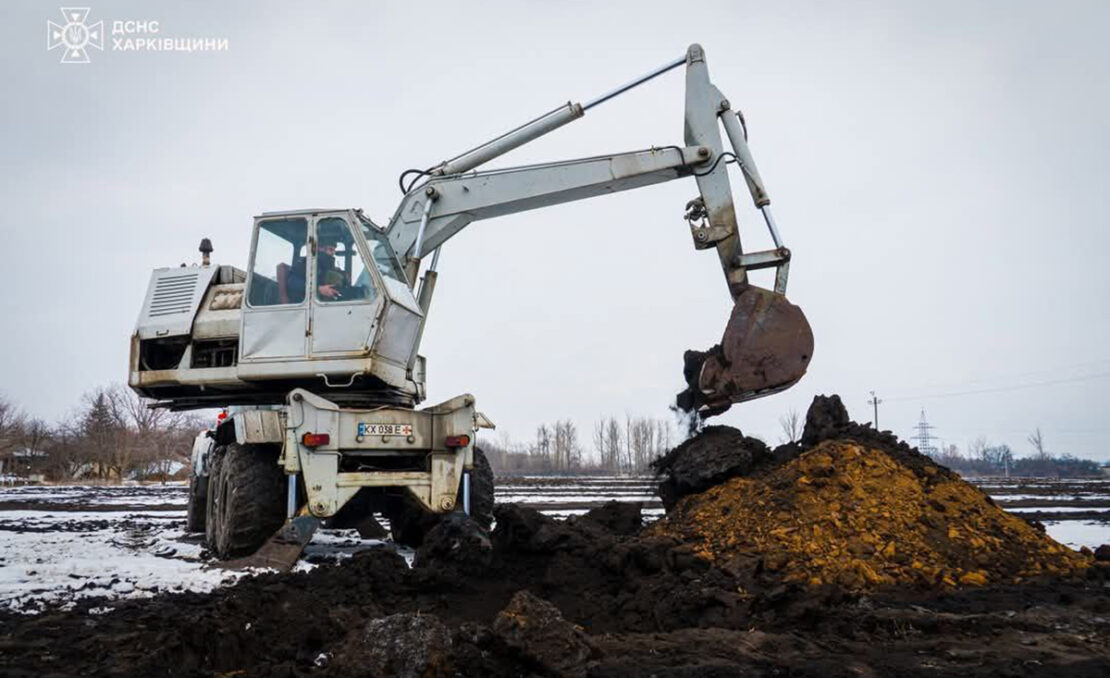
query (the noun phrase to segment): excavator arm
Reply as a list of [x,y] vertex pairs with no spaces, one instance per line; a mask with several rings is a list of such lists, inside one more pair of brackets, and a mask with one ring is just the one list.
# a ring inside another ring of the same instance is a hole
[[[684,373],[689,387],[679,398],[679,406],[707,415],[722,412],[732,404],[774,393],[792,385],[804,374],[812,353],[812,333],[802,311],[785,299],[791,253],[782,243],[769,206],[769,199],[746,142],[746,133],[727,99],[710,83],[703,48],[693,44],[684,56],[584,105],[569,103],[495,139],[420,174],[424,181],[409,189],[386,229],[389,242],[405,263],[411,285],[415,283],[421,260],[430,253],[436,254],[420,286],[419,301],[426,314],[434,291],[438,253],[445,242],[472,222],[689,177],[695,178],[700,194],[686,205],[685,213],[695,248],[716,250],[734,307],[720,344],[705,352],[687,352]],[[475,167],[583,116],[590,108],[684,63],[686,67],[685,145],[660,147],[639,151],[489,171],[475,171]],[[776,247],[772,250],[746,254],[742,249],[727,164],[738,163],[757,209],[761,210]],[[748,283],[747,270],[776,267],[775,290],[767,290]],[[725,129],[732,151],[725,151],[719,124]]]

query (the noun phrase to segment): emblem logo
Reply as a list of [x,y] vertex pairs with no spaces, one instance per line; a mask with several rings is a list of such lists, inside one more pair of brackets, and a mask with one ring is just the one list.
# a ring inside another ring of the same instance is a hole
[[47,51],[63,47],[61,63],[90,63],[87,47],[92,47],[102,51],[104,42],[103,21],[90,25],[85,24],[90,8],[80,8],[64,7],[60,9],[65,24],[60,25],[52,21],[48,21],[47,40]]

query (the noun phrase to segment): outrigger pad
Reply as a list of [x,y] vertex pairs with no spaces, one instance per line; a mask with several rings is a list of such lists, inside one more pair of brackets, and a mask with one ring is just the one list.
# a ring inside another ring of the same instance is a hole
[[268,568],[283,572],[290,571],[299,559],[304,549],[322,522],[318,519],[308,515],[292,518],[252,555],[220,563],[221,567],[229,569]]
[[813,334],[808,322],[800,308],[790,303],[785,296],[756,286],[749,286],[737,299],[720,343],[706,352],[686,351],[684,375],[689,386],[677,399],[678,407],[686,411],[698,411],[702,418],[725,412],[732,404],[771,394],[786,389],[798,381],[805,373],[813,353]]

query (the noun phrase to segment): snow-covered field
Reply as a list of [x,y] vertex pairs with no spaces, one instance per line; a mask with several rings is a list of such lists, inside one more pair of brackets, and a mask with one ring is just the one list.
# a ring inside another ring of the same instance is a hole
[[51,604],[89,596],[115,596],[138,597],[164,591],[206,591],[243,574],[204,566],[199,557],[202,547],[198,541],[185,539],[183,510],[143,513],[104,511],[71,512],[16,510],[0,512],[0,604],[14,609],[33,610],[41,603]]
[[[164,485],[96,486],[35,486],[0,488],[0,607],[32,613],[44,606],[63,605],[85,597],[146,597],[162,592],[191,591],[205,592],[251,573],[220,568],[206,558],[200,535],[185,533],[186,485],[181,483]],[[297,569],[311,569],[315,563],[347,557],[361,549],[381,547],[382,541],[361,539],[355,530],[320,530],[307,548]]]
[[[32,613],[43,606],[64,605],[82,597],[141,597],[169,591],[208,591],[250,573],[223,569],[208,561],[199,536],[184,533],[186,486],[182,483],[161,485],[0,487],[0,607]],[[1002,506],[1018,512],[1043,514],[1048,534],[1073,548],[1110,543],[1110,481],[1065,481],[1007,482],[994,479],[980,484]],[[497,486],[498,502],[519,502],[559,518],[580,514],[611,499],[642,502],[645,520],[654,520],[663,514],[651,477],[598,477],[538,477],[503,479]],[[386,542],[361,539],[354,530],[318,530],[297,568],[310,569],[316,563],[345,558],[360,550],[382,547]],[[1073,512],[1083,519],[1066,519]],[[411,551],[401,551],[411,559]]]

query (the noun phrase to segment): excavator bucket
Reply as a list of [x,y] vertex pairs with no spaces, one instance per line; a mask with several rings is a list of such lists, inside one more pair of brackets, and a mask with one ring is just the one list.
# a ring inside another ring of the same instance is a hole
[[679,407],[687,411],[697,411],[702,418],[722,413],[733,404],[775,393],[791,386],[805,374],[813,352],[813,335],[808,322],[800,308],[788,301],[784,295],[755,286],[750,286],[737,297],[720,344],[705,352],[686,351],[684,373],[689,388],[677,397]]

